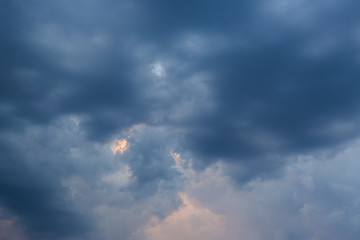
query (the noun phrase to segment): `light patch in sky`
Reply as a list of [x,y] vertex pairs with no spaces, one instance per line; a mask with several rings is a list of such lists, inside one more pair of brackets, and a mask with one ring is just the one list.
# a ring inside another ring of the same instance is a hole
[[273,10],[278,13],[285,13],[289,11],[291,11],[302,6],[302,4],[306,3],[307,0],[273,0],[266,3],[269,4],[272,9]]
[[184,162],[181,158],[181,155],[178,153],[171,151],[170,152],[170,153],[174,160],[176,164],[176,165],[180,165],[180,166],[184,164]]
[[184,170],[185,161],[182,159],[180,154],[172,151],[171,149],[170,154],[174,160],[175,162],[175,166],[173,167],[179,171],[179,172],[183,172]]
[[[205,38],[197,34],[189,34],[185,36],[184,36],[180,43],[180,45],[181,49],[186,51],[190,54],[192,55],[195,54],[203,54],[206,50],[209,44],[208,45],[209,42],[205,40]],[[209,35],[207,39],[212,38]]]
[[326,36],[319,36],[305,43],[303,47],[303,51],[304,55],[313,58],[321,58],[329,56],[330,54],[334,52],[340,47],[341,47],[340,43],[340,39],[334,36],[328,36],[324,35]]
[[127,138],[131,138],[132,137],[137,133],[141,131],[145,126],[145,124],[136,124],[132,126],[128,131],[127,136],[128,134]]
[[224,223],[221,215],[216,214],[209,209],[197,204],[185,194],[181,193],[179,195],[183,202],[183,203],[179,210],[173,213],[162,221],[155,217],[150,220],[149,226],[144,230],[148,240],[166,240],[170,239],[174,240],[197,239],[205,239],[210,240],[223,239],[222,232],[218,230],[223,228]]
[[163,64],[164,63],[158,62],[157,62],[153,64],[152,67],[152,73],[159,77],[165,77],[166,71],[165,73],[165,68]]
[[130,146],[127,140],[125,139],[116,139],[112,142],[111,149],[113,153],[114,154],[119,153],[121,154],[125,152],[129,147]]
[[0,239],[19,240],[25,240],[26,239],[22,231],[18,228],[17,217],[9,215],[4,213],[4,209],[0,208]]
[[112,184],[119,187],[124,186],[126,186],[129,182],[129,180],[132,175],[132,173],[130,168],[127,164],[126,166],[119,170],[111,174],[103,176],[101,179],[102,181],[107,183]]
[[175,161],[175,165],[172,167],[175,168],[178,172],[182,173],[183,178],[185,179],[192,180],[196,174],[196,171],[191,167],[193,166],[192,159],[188,160],[183,159],[180,154],[175,152],[172,150],[171,149],[170,154]]

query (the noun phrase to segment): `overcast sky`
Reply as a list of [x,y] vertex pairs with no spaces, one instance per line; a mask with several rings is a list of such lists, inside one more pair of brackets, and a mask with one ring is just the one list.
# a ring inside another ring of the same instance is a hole
[[0,0],[0,240],[274,240],[357,240],[360,233],[360,1],[354,0],[180,0]]

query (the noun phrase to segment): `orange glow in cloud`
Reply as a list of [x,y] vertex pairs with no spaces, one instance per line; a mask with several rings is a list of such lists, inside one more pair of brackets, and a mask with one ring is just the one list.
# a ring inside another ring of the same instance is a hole
[[184,162],[181,158],[181,155],[178,153],[171,151],[170,152],[170,153],[174,160],[176,164],[182,165]]
[[112,142],[111,149],[114,154],[119,153],[121,154],[125,152],[129,147],[130,146],[127,140],[125,139],[116,139]]
[[177,168],[179,170],[184,168],[186,163],[187,162],[183,159],[182,159],[180,154],[172,151],[171,149],[170,154],[174,160],[175,162],[175,168]]
[[209,209],[198,205],[185,194],[179,194],[183,202],[182,206],[176,211],[162,221],[160,221],[157,217],[153,217],[150,221],[149,225],[145,230],[147,240],[186,240],[190,239],[207,240],[215,240],[222,239],[223,232],[222,231],[224,223],[221,215],[216,214]]

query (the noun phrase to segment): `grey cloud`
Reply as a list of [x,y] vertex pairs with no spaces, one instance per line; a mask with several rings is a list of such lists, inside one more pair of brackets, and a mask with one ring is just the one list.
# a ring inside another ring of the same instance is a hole
[[[61,199],[61,195],[65,192],[63,188],[55,183],[53,179],[48,179],[44,183],[44,174],[32,170],[23,162],[28,160],[21,154],[16,154],[17,150],[9,148],[1,147],[1,154],[2,154],[0,187],[1,195],[1,205],[8,209],[16,216],[20,216],[20,223],[27,235],[39,239],[59,239],[70,236],[76,236],[81,237],[85,233],[90,230],[91,223],[82,216],[78,214]],[[6,146],[2,141],[2,146]]]
[[359,232],[358,224],[359,208],[355,200],[359,194],[357,173],[359,165],[357,160],[358,152],[358,141],[354,141],[345,149],[334,156],[325,152],[315,157],[307,155],[297,156],[295,160],[287,166],[282,176],[268,180],[258,178],[247,183],[245,188],[238,190],[223,173],[223,165],[217,168],[209,168],[199,176],[198,180],[187,186],[185,191],[191,198],[195,198],[198,205],[203,208],[207,208],[225,219],[226,225],[216,231],[224,232],[229,239],[236,239],[240,236],[249,239],[337,239],[341,238],[356,239]]
[[[100,191],[99,178],[120,166],[110,162],[111,156],[101,149],[112,139],[135,124],[145,124],[151,128],[130,141],[132,148],[116,160],[131,167],[133,175],[130,185],[120,190],[126,197],[113,196],[115,200],[138,201],[150,201],[164,191],[170,202],[176,198],[176,191],[184,186],[178,172],[174,169],[169,151],[174,147],[191,156],[195,168],[199,170],[221,161],[228,166],[228,174],[242,184],[260,176],[267,179],[282,174],[290,156],[336,147],[346,143],[359,135],[359,84],[358,3],[354,1],[283,2],[275,1],[192,1],[170,2],[161,0],[147,1],[29,1],[1,1],[0,44],[0,63],[4,70],[0,72],[0,125],[2,161],[0,171],[4,173],[1,178],[1,200],[4,206],[19,217],[27,230],[40,237],[62,238],[75,235],[79,238],[89,232],[89,224],[75,209],[76,199],[69,203],[61,195],[68,190],[60,183],[65,179],[77,177],[86,183],[89,196],[94,196],[94,201],[83,206],[105,212],[111,200],[90,193]],[[79,119],[78,131],[71,132],[62,121],[72,115]],[[164,216],[178,205],[169,203],[169,208],[151,211]],[[161,63],[165,74],[160,76],[152,71],[155,63]],[[31,136],[30,132],[39,130],[41,136]],[[28,203],[23,202],[19,197],[29,198]],[[64,135],[60,134],[60,128],[67,129]],[[61,222],[69,223],[62,228],[58,226]],[[54,217],[45,222],[48,213]],[[131,234],[127,232],[124,237],[129,239]],[[102,200],[106,206],[100,207]]]
[[[186,139],[187,147],[199,154],[206,161],[212,162],[221,159],[232,161],[248,161],[252,159],[273,157],[279,154],[291,154],[309,151],[338,144],[357,136],[359,131],[358,116],[359,102],[358,93],[359,89],[358,78],[357,43],[352,39],[357,28],[356,20],[352,16],[344,17],[332,29],[331,26],[337,23],[320,21],[314,27],[305,25],[309,29],[295,28],[291,29],[286,24],[274,21],[267,24],[268,28],[274,27],[274,31],[263,31],[265,26],[253,25],[253,31],[245,36],[245,43],[239,47],[236,43],[240,38],[233,36],[234,43],[227,50],[206,59],[199,63],[200,67],[214,75],[209,84],[216,107],[213,111],[194,121],[196,123],[190,126]],[[306,44],[322,35],[324,31],[335,39],[336,44],[321,56],[310,56],[306,54]],[[343,15],[348,8],[338,10],[332,9],[331,15]],[[346,7],[357,7],[350,4]],[[322,9],[316,9],[319,14]]]
[[175,180],[181,176],[174,167],[175,163],[170,153],[177,144],[173,134],[167,133],[168,129],[164,128],[163,129],[148,127],[140,128],[142,129],[128,140],[130,147],[124,154],[118,157],[124,162],[128,164],[132,173],[132,181],[129,186],[131,193],[137,198],[149,197],[153,195],[158,191],[164,190],[168,190],[176,195],[177,190],[182,189]]
[[[177,146],[172,135],[156,128],[144,126],[141,130],[132,132],[129,140],[130,148],[122,155],[114,156],[111,150],[111,141],[103,144],[87,140],[87,136],[80,126],[81,119],[74,116],[69,116],[58,120],[45,128],[33,126],[28,128],[25,133],[13,133],[3,134],[1,140],[1,153],[5,160],[1,162],[1,181],[0,188],[2,195],[1,206],[17,218],[15,222],[29,239],[87,239],[112,238],[116,235],[127,239],[154,215],[162,218],[166,216],[179,206],[177,192],[182,189],[182,180],[180,175],[173,167],[175,163],[170,154],[171,146]],[[131,175],[126,174],[127,164],[130,168]],[[128,133],[121,133],[118,137],[127,137]],[[113,228],[117,223],[122,225]],[[116,221],[110,225],[109,221]]]
[[[102,140],[101,132],[107,138],[110,132],[117,129],[121,126],[129,126],[139,118],[143,118],[144,108],[137,98],[141,97],[135,88],[130,75],[134,65],[129,54],[123,46],[125,41],[118,41],[119,48],[110,43],[105,47],[97,46],[102,44],[101,33],[95,33],[90,30],[81,33],[81,22],[75,13],[67,12],[66,8],[58,3],[59,9],[55,11],[53,4],[57,6],[55,2],[37,5],[10,3],[2,11],[13,11],[13,15],[18,17],[13,19],[5,14],[5,25],[3,29],[7,30],[2,45],[4,52],[2,59],[6,70],[2,72],[2,98],[2,111],[4,126],[11,126],[13,122],[25,123],[29,121],[34,123],[45,124],[64,114],[73,113],[86,115],[89,120],[89,135]],[[129,120],[122,122],[118,119],[124,119],[125,114]],[[102,128],[105,124],[109,126],[109,130]],[[41,15],[40,11],[51,11]],[[86,12],[84,17],[88,17],[90,13]],[[110,124],[116,121],[120,125]],[[26,21],[26,26],[20,23]],[[106,124],[104,118],[109,118]],[[95,129],[98,124],[100,129]],[[107,112],[104,108],[109,108]],[[104,112],[99,113],[100,109]]]

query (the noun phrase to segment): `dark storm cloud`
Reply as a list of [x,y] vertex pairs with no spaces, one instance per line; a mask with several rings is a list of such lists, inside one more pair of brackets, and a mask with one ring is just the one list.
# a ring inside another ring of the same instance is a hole
[[[65,198],[66,192],[60,183],[65,177],[74,173],[75,167],[70,165],[64,154],[59,157],[58,153],[66,151],[68,147],[61,143],[55,149],[48,145],[54,132],[42,137],[44,150],[54,150],[53,154],[31,146],[16,146],[15,142],[22,142],[21,133],[30,130],[35,126],[45,127],[63,115],[74,114],[82,117],[81,125],[87,136],[96,141],[108,140],[115,131],[141,121],[146,113],[130,74],[133,70],[134,65],[121,35],[115,35],[106,46],[101,45],[103,40],[99,28],[106,31],[107,20],[98,21],[108,13],[101,11],[98,19],[93,13],[97,11],[97,7],[85,4],[90,11],[82,12],[85,2],[75,4],[67,2],[76,8],[75,12],[69,11],[68,6],[54,1],[35,1],[31,3],[24,1],[1,1],[1,54],[0,61],[2,66],[0,94],[0,116],[2,136],[1,149],[1,179],[0,200],[2,205],[18,218],[29,238],[38,239],[52,239],[72,237],[82,240],[90,230],[90,222],[82,214],[78,213]],[[11,132],[19,133],[12,142],[6,143]],[[90,169],[84,177],[95,173]],[[42,160],[46,165],[38,165]],[[92,22],[95,29],[89,27]],[[96,6],[100,4],[92,2]],[[25,149],[31,148],[30,152]]]
[[[153,1],[141,6],[147,25],[139,20],[136,26],[148,33],[148,37],[164,45],[158,50],[164,53],[168,52],[181,62],[188,62],[191,66],[184,71],[190,71],[176,78],[178,84],[185,78],[198,71],[208,72],[213,77],[206,83],[213,95],[208,99],[216,105],[214,110],[179,124],[181,128],[185,124],[186,140],[184,144],[195,152],[200,154],[205,164],[221,159],[233,161],[244,161],[256,158],[278,158],[280,154],[291,154],[336,145],[357,136],[359,131],[359,124],[358,114],[360,99],[358,94],[360,86],[357,80],[360,74],[358,55],[358,19],[355,9],[359,9],[359,4],[353,1],[327,3],[323,1],[313,4],[303,1],[297,4],[273,2],[267,4],[263,2],[242,3],[210,1],[205,4],[201,1],[174,3],[169,3],[162,1]],[[177,36],[181,37],[184,32],[195,32],[211,38],[207,33],[218,34],[226,39],[226,45],[222,51],[213,51],[222,43],[214,40],[203,56],[194,56],[172,47]],[[277,164],[272,164],[276,170]]]
[[[64,114],[74,113],[84,115],[88,120],[86,126],[90,126],[89,133],[94,139],[108,136],[110,132],[124,125],[131,125],[133,121],[128,118],[141,118],[142,114],[140,103],[134,100],[138,97],[131,80],[130,73],[134,64],[123,46],[124,43],[115,36],[116,43],[121,46],[117,53],[112,44],[102,48],[100,43],[88,41],[91,37],[97,38],[91,30],[81,28],[83,23],[75,13],[69,13],[65,7],[54,2],[47,2],[35,1],[35,5],[20,1],[12,3],[4,3],[4,18],[2,30],[4,32],[1,45],[2,51],[1,61],[4,69],[1,74],[1,93],[2,105],[1,118],[3,122],[2,127],[10,127],[14,124],[30,122],[44,124]],[[89,12],[85,12],[83,19],[89,18]],[[138,108],[137,112],[130,110],[134,107]],[[69,68],[69,64],[74,64],[74,68]],[[117,120],[117,124],[110,123]],[[104,122],[104,118],[110,119]]]
[[1,148],[0,148],[2,159],[0,166],[0,191],[1,195],[0,204],[11,211],[14,215],[20,217],[20,223],[25,233],[30,237],[37,239],[56,239],[75,236],[81,237],[90,230],[91,222],[85,219],[85,217],[78,214],[66,204],[62,198],[65,190],[52,179],[48,179],[45,174],[26,165],[26,157],[19,154],[17,150],[13,149],[1,139]]
[[[200,67],[214,76],[210,83],[210,87],[214,95],[215,109],[197,120],[196,126],[190,126],[186,140],[187,146],[203,156],[204,161],[223,159],[233,161],[245,161],[269,155],[297,153],[335,145],[359,135],[359,93],[360,86],[358,79],[360,75],[358,57],[358,44],[355,37],[358,19],[353,15],[347,16],[346,14],[359,7],[357,3],[347,2],[339,9],[332,8],[321,15],[322,8],[316,8],[315,22],[301,22],[291,28],[285,23],[274,20],[267,22],[254,22],[252,30],[246,36],[232,35],[232,45],[226,50],[205,59],[199,63]],[[236,41],[245,43],[237,47]],[[335,41],[330,44],[326,41]]]
[[201,31],[228,31],[229,29],[232,31],[240,26],[244,26],[246,24],[246,20],[256,9],[257,1],[222,1],[212,0],[208,1],[204,0],[169,2],[164,0],[156,0],[152,1],[137,1],[142,17],[136,22],[141,30],[138,34],[142,34],[151,38],[158,40],[162,38],[174,37],[168,33],[188,31],[190,30]]
[[[273,1],[207,1],[203,0],[170,2],[161,0],[147,1],[21,1],[1,1],[0,24],[0,65],[0,130],[5,138],[7,133],[21,133],[36,126],[45,127],[62,117],[73,114],[81,118],[80,127],[89,140],[103,144],[120,131],[140,123],[172,129],[184,133],[182,148],[194,155],[194,166],[205,167],[219,160],[229,163],[232,167],[230,174],[240,181],[248,180],[255,176],[273,173],[283,166],[283,155],[307,152],[321,148],[332,147],[358,136],[360,96],[359,72],[359,4],[355,1],[319,1],[315,3],[300,0],[296,3]],[[17,150],[3,139],[2,148],[0,199],[5,207],[18,216],[29,231],[40,236],[62,237],[85,233],[88,224],[58,197],[62,190],[58,183],[61,179],[81,170],[86,179],[96,170],[87,168],[73,168],[67,173],[64,166],[61,171],[50,169],[51,181],[44,183],[48,176],[37,175],[25,165],[34,166],[35,157],[28,164],[25,156],[14,157]],[[155,194],[161,182],[170,185],[177,175],[169,161],[169,140],[148,132],[143,143],[135,144],[128,162],[136,180],[129,186],[140,198]],[[156,62],[165,69],[163,75],[153,71],[152,66]],[[58,147],[59,152],[67,144],[64,140]],[[16,162],[17,166],[14,174],[9,173]]]
[[[274,150],[282,150],[286,151],[311,149],[324,145],[329,145],[357,135],[358,128],[359,90],[360,86],[357,80],[360,73],[357,66],[355,53],[343,46],[335,53],[321,60],[311,59],[300,55],[296,45],[300,43],[296,40],[285,45],[272,45],[263,49],[256,49],[256,52],[247,52],[236,50],[212,64],[210,68],[222,69],[224,71],[215,73],[219,75],[214,81],[212,86],[216,95],[218,104],[217,109],[206,117],[191,135],[190,139],[198,142],[194,148],[216,157],[235,157],[239,155],[258,154],[269,149],[259,147],[256,141],[268,136],[272,142],[281,141],[279,148]],[[331,125],[348,121],[356,126],[352,129],[331,133]],[[328,125],[329,129],[321,132],[321,128],[326,128]],[[226,63],[222,67],[220,63]]]

